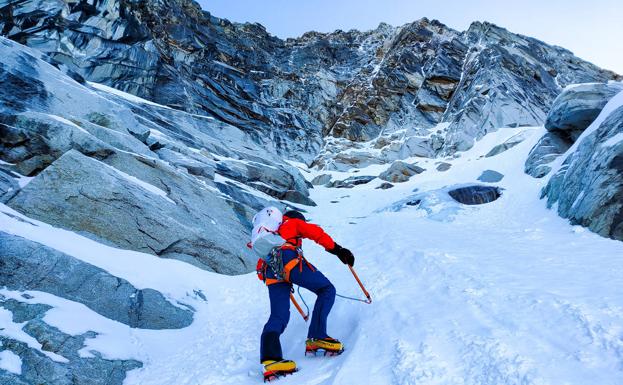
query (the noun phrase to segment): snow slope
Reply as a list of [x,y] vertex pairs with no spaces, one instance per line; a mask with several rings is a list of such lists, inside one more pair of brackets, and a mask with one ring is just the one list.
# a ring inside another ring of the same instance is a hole
[[[329,333],[346,344],[346,352],[338,357],[303,357],[306,325],[294,309],[282,342],[286,357],[297,361],[302,371],[278,381],[282,384],[390,384],[394,385],[433,384],[588,384],[623,385],[623,244],[573,226],[548,209],[538,198],[543,182],[523,174],[523,163],[532,145],[545,133],[543,128],[504,129],[490,134],[457,159],[445,159],[453,165],[448,172],[435,172],[435,160],[417,160],[427,171],[389,190],[375,189],[381,180],[349,189],[315,188],[310,197],[319,204],[307,216],[325,228],[337,242],[353,250],[357,259],[355,267],[373,296],[372,305],[337,299],[329,321]],[[262,382],[258,354],[260,333],[268,314],[268,297],[262,283],[252,274],[232,277],[206,272],[182,262],[105,246],[76,234],[27,218],[0,204],[0,231],[16,234],[50,246],[102,268],[140,288],[153,287],[172,300],[193,306],[197,311],[192,326],[178,330],[139,330],[102,317],[82,305],[44,293],[32,292],[29,300],[5,288],[0,294],[33,303],[47,303],[56,307],[47,313],[45,321],[72,335],[93,329],[100,335],[87,341],[81,355],[94,350],[109,358],[137,358],[145,367],[129,372],[126,385],[179,384],[258,384]],[[429,212],[409,205],[397,211],[387,208],[413,194],[426,194],[454,184],[472,183],[487,168],[506,175],[497,185],[504,188],[502,197],[493,203],[444,211],[446,203],[428,206]],[[354,279],[340,261],[309,242],[305,245],[306,256],[332,280],[341,294],[360,295]],[[483,157],[492,147],[525,129],[528,140],[492,158]],[[380,166],[371,166],[356,175],[378,174]],[[313,303],[313,294],[301,290],[308,303]],[[333,172],[335,177],[348,177],[347,173]],[[70,321],[80,314],[81,322]],[[317,172],[306,173],[311,180]]]

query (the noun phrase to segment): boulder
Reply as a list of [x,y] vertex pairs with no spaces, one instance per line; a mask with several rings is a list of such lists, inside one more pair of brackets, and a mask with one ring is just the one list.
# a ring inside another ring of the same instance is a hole
[[496,171],[492,170],[486,170],[482,172],[482,174],[476,179],[482,182],[493,183],[501,181],[504,177],[504,175]]
[[117,151],[106,159],[107,164],[85,156],[74,150],[70,150],[43,171],[6,204],[31,217],[99,239],[110,242],[119,247],[182,260],[211,271],[228,274],[237,274],[252,271],[253,258],[245,248],[232,240],[246,238],[247,232],[235,207],[230,207],[214,189],[202,188],[187,175],[179,172],[161,161]]
[[[617,108],[612,112],[589,134],[583,137],[575,150],[567,156],[561,167],[551,178],[541,194],[547,197],[548,207],[552,207],[556,204],[559,215],[570,220],[574,224],[582,225],[603,236],[623,241],[623,106]],[[619,102],[623,100],[617,95]]]
[[426,170],[414,164],[410,164],[400,161],[395,161],[388,169],[380,174],[379,178],[386,181],[396,183],[404,182],[409,180],[411,176],[419,174]]
[[193,320],[193,312],[170,303],[158,291],[148,288],[139,290],[123,279],[116,277],[97,267],[38,243],[5,233],[0,233],[0,285],[13,290],[31,290],[47,292],[85,305],[99,314],[134,328],[155,329],[174,329],[189,326]]
[[450,163],[444,162],[442,162],[438,164],[436,168],[437,171],[444,172],[450,169],[452,165]]
[[474,185],[465,187],[458,188],[448,191],[448,193],[455,201],[468,205],[477,205],[489,203],[495,201],[501,196],[501,192],[498,187],[490,186]]
[[381,189],[385,190],[391,188],[395,187],[394,186],[393,184],[387,182],[383,182],[383,183],[376,187],[376,189]]
[[623,84],[619,83],[591,83],[573,86],[566,88],[554,101],[545,121],[545,127],[549,132],[554,132],[567,141],[575,142],[581,134],[599,114],[607,102],[615,95],[623,90]]
[[314,185],[324,185],[330,182],[332,178],[330,174],[322,174],[313,178],[311,182]]

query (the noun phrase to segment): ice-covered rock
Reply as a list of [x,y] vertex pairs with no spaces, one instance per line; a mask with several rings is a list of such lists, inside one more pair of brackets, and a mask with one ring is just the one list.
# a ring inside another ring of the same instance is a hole
[[[435,20],[421,19],[396,28],[382,23],[376,30],[323,33],[311,32],[294,39],[281,40],[271,35],[259,24],[236,24],[204,12],[191,0],[149,1],[146,7],[138,3],[102,2],[81,6],[57,0],[50,2],[38,0],[5,8],[6,17],[0,20],[0,30],[8,37],[46,53],[46,59],[75,78],[105,84],[164,105],[212,117],[219,121],[236,126],[258,143],[280,154],[309,163],[321,152],[324,137],[344,138],[350,141],[364,142],[405,129],[412,131],[401,142],[383,150],[384,163],[413,156],[432,156],[466,149],[488,132],[503,127],[542,124],[550,104],[562,87],[574,83],[617,79],[618,75],[598,68],[573,56],[571,52],[513,33],[489,23],[473,23],[466,32],[456,31]],[[363,167],[374,160],[360,153],[337,162],[316,161],[317,166],[344,171],[348,164]],[[439,136],[433,135],[435,127],[443,121],[450,127]]]
[[2,168],[0,165],[0,203],[4,203],[16,194],[20,188],[18,181],[19,176],[10,170]]
[[610,79],[617,79],[618,75],[603,70],[574,56],[571,52],[560,47],[550,46],[536,39],[512,33],[503,28],[487,23],[474,22],[464,34],[464,42],[468,46],[462,70],[463,75],[442,119],[450,124],[442,153],[466,150],[487,133],[505,127],[538,126],[543,123],[554,99],[561,91],[560,86],[564,87],[570,84],[591,81],[606,81]]
[[623,84],[616,82],[608,83],[594,83],[574,85],[566,88],[554,101],[545,123],[545,127],[548,131],[531,150],[525,165],[525,172],[533,177],[540,178],[548,174],[552,169],[548,165],[569,149],[581,134],[599,114],[608,101],[619,92],[623,90]]
[[431,191],[417,192],[378,211],[390,211],[415,210],[420,210],[428,218],[435,221],[444,222],[452,222],[458,213],[466,207],[450,197],[448,191],[455,187],[445,187],[447,188],[436,189]]

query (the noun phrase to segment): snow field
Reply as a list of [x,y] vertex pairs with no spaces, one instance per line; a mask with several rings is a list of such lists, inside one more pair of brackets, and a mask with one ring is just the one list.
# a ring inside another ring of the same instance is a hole
[[[453,164],[447,172],[436,172],[434,159],[416,159],[427,171],[388,190],[377,190],[378,180],[350,189],[314,188],[311,193],[318,206],[310,209],[307,216],[320,225],[340,244],[351,249],[356,257],[355,268],[374,299],[371,305],[337,299],[329,320],[329,334],[345,342],[346,352],[338,357],[304,357],[306,325],[293,307],[289,326],[281,339],[285,357],[297,361],[301,372],[278,380],[280,384],[389,384],[393,385],[574,384],[623,385],[623,255],[623,243],[600,237],[559,217],[537,198],[544,182],[523,174],[523,163],[531,147],[543,135],[544,128],[516,128],[492,132],[459,158],[443,160]],[[134,329],[100,316],[84,306],[45,293],[31,292],[32,300],[5,289],[0,294],[24,301],[56,306],[46,314],[45,321],[72,335],[94,329],[99,335],[87,341],[81,355],[95,349],[110,358],[137,358],[145,367],[129,372],[125,384],[258,384],[262,382],[259,360],[259,335],[269,312],[267,290],[254,274],[232,277],[206,272],[182,262],[114,248],[28,218],[0,204],[0,229],[47,245],[102,268],[140,288],[156,288],[171,300],[196,308],[195,321],[186,329],[158,331]],[[504,189],[500,200],[481,206],[463,207],[451,216],[433,217],[417,207],[408,206],[396,213],[382,209],[414,193],[433,192],[446,186],[473,182],[487,168],[506,175],[497,185]],[[347,268],[336,258],[306,240],[305,254],[335,285],[340,294],[362,296],[357,285]],[[524,130],[529,139],[502,154],[489,158],[483,157],[492,147]],[[331,172],[340,179],[353,175],[376,175],[387,166],[371,166],[355,174]],[[311,308],[315,296],[300,290]],[[81,313],[81,324],[68,321]],[[13,329],[14,338],[27,338]],[[320,172],[303,173],[310,179]]]

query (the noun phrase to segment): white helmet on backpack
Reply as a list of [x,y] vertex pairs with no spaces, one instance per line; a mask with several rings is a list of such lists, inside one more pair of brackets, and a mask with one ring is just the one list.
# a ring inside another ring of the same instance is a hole
[[253,218],[253,228],[251,236],[251,243],[254,244],[257,239],[267,233],[276,233],[283,220],[283,216],[280,210],[275,207],[270,206],[263,209],[256,214]]

